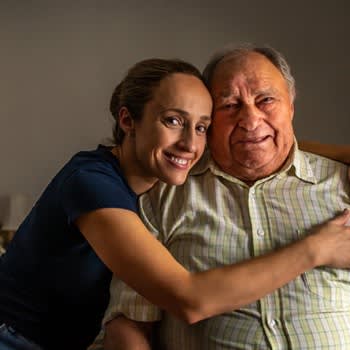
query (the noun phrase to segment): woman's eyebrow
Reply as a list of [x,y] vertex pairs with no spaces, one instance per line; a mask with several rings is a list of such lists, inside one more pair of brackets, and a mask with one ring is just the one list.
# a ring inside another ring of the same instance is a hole
[[[163,113],[168,111],[172,111],[177,113],[185,117],[189,116],[189,113],[187,111],[177,108],[161,108],[160,112]],[[201,118],[200,119],[204,121],[211,122],[212,119],[210,115],[203,115],[199,117]]]
[[172,111],[180,114],[186,116],[190,114],[186,111],[179,108],[168,108],[161,106],[160,105],[161,109],[160,107],[160,112],[163,113],[168,111]]
[[204,115],[200,117],[201,120],[207,122],[211,122],[212,120],[211,116],[205,115]]

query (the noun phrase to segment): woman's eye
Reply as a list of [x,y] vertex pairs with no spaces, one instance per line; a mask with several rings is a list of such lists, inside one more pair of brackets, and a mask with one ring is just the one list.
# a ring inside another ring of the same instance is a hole
[[205,125],[198,125],[196,128],[197,131],[202,134],[206,134],[206,133],[208,129],[209,128]]
[[164,123],[168,126],[177,127],[182,125],[181,121],[178,118],[174,117],[167,117],[164,119]]

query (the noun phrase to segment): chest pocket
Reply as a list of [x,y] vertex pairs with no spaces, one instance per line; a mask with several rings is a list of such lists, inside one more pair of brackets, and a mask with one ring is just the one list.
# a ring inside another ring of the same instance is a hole
[[350,270],[342,269],[335,269],[324,267],[314,269],[303,274],[302,278],[309,292],[313,295],[318,297],[317,303],[322,302],[327,303],[330,307],[347,308],[350,306]]

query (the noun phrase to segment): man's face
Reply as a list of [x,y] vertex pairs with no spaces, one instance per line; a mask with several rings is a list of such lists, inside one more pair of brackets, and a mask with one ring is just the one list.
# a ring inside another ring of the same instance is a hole
[[292,124],[294,110],[293,103],[287,84],[279,70],[266,58],[262,55],[257,53],[250,53],[243,57],[233,59],[228,58],[219,64],[214,73],[211,86],[211,91],[214,101],[213,120],[209,137],[209,145],[214,159],[221,169],[231,175],[248,182],[265,177],[277,171],[284,163],[292,146],[294,138]]

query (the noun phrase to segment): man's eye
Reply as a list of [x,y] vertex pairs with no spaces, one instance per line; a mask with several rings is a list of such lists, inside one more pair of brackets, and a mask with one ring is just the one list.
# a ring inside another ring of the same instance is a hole
[[239,103],[231,102],[233,103],[227,103],[223,105],[223,109],[228,110],[235,109],[239,107]]
[[269,104],[270,103],[274,101],[274,98],[269,96],[267,97],[265,97],[262,99],[261,100],[259,103]]

